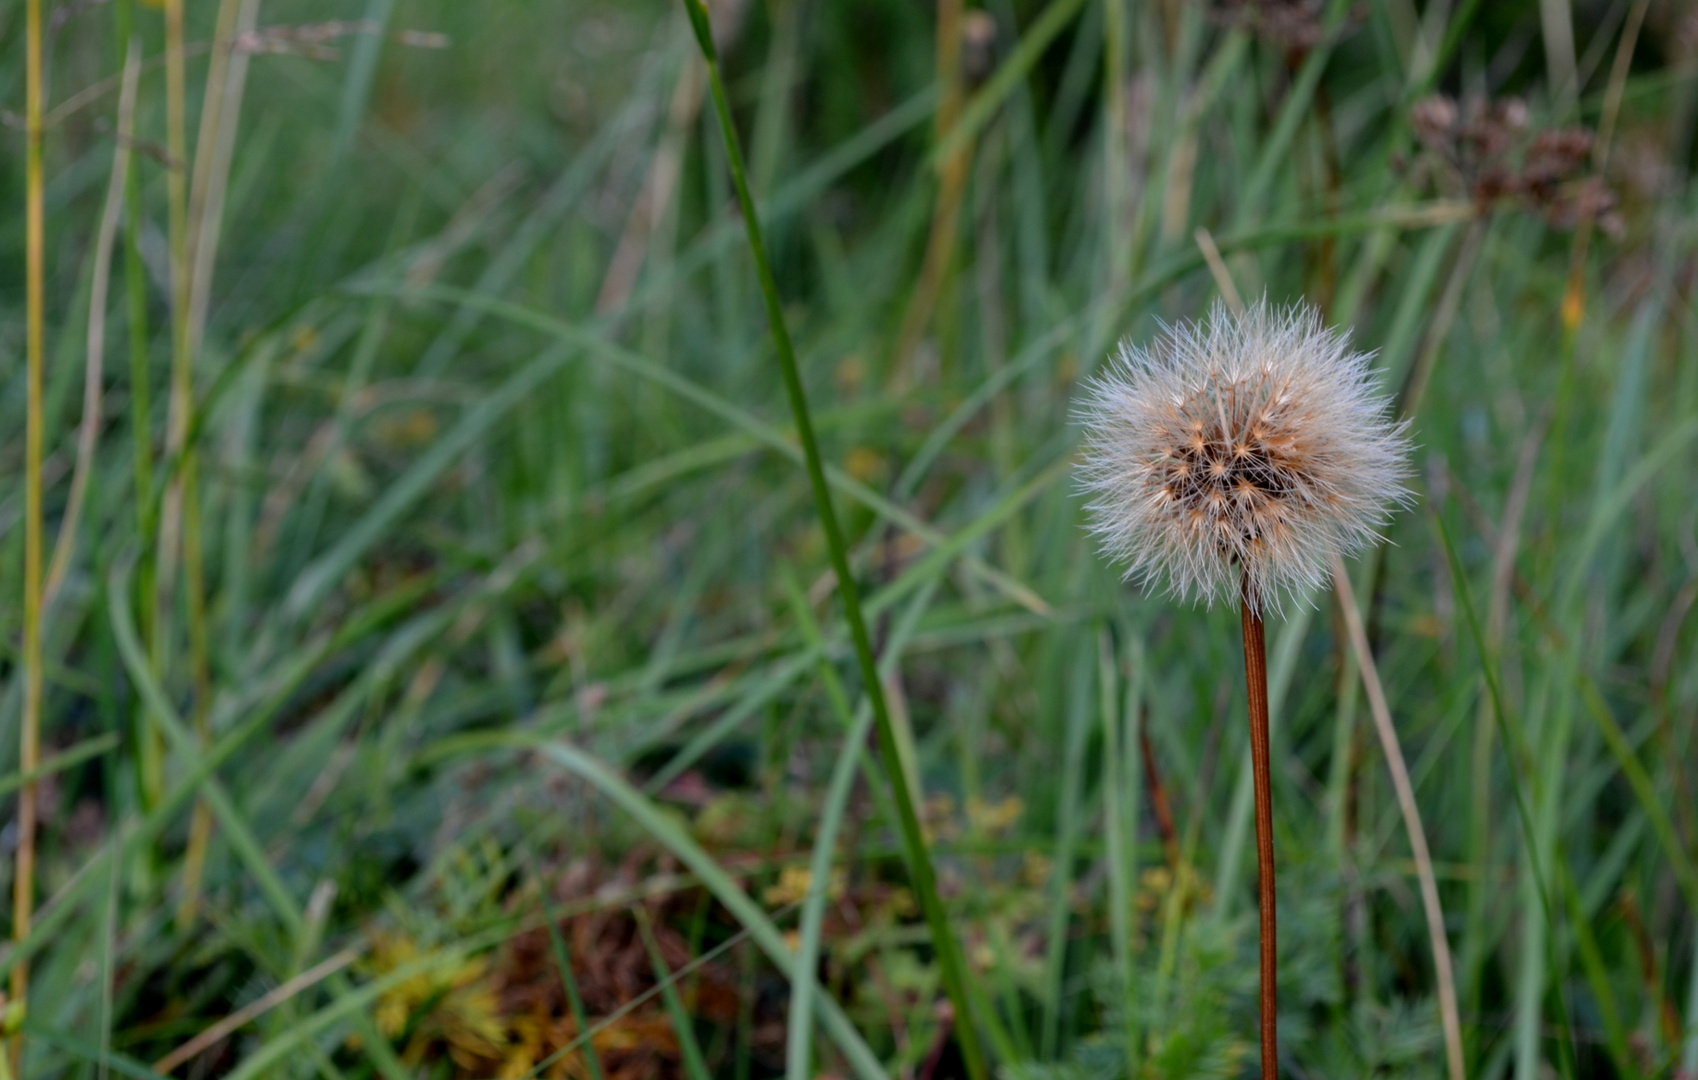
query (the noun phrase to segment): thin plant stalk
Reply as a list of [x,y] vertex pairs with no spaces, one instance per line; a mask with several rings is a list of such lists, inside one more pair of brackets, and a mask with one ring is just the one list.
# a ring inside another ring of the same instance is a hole
[[268,1012],[296,998],[303,992],[344,969],[360,958],[361,951],[357,948],[342,950],[309,969],[296,975],[207,1028],[153,1063],[153,1072],[164,1077],[176,1068]]
[[[526,854],[527,867],[537,887],[539,905],[543,913],[555,959],[576,1031],[580,1036],[590,1030],[586,1011],[573,968],[569,949],[560,928],[560,922],[548,900],[548,886],[538,871],[531,856]],[[583,1042],[583,1061],[588,1073],[588,1080],[604,1080],[604,1072],[592,1038]]]
[[71,487],[43,592],[42,607],[49,610],[69,568],[88,489],[100,432],[107,314],[112,256],[130,164],[129,144],[140,65],[140,50],[132,40],[126,51],[118,111],[117,138],[109,184],[96,239],[86,338],[84,402]]
[[695,1035],[691,1018],[676,985],[684,978],[684,972],[674,975],[665,961],[653,932],[652,920],[643,904],[636,904],[630,908],[653,969],[655,979],[677,1039],[685,1076],[690,1080],[708,1080],[709,1074],[705,1058]]
[[1335,560],[1334,578],[1340,606],[1375,723],[1411,847],[1432,948],[1448,1070],[1451,1080],[1467,1080],[1453,966],[1432,862],[1407,766],[1392,722],[1388,705],[1350,581],[1342,562]]
[[[1104,840],[1108,851],[1111,940],[1120,992],[1130,1001],[1135,989],[1134,952],[1131,914],[1134,906],[1133,882],[1137,871],[1135,840],[1137,832],[1134,808],[1139,797],[1130,757],[1137,740],[1137,702],[1135,686],[1122,695],[1116,676],[1116,664],[1107,630],[1099,632],[1099,674],[1103,743]],[[1137,1075],[1141,1044],[1136,1011],[1127,1009],[1123,1018],[1124,1051],[1130,1075]]]
[[1241,595],[1241,619],[1244,650],[1254,788],[1260,920],[1260,1015],[1262,1080],[1277,1080],[1277,940],[1270,754],[1268,683],[1264,625],[1247,573],[1243,579]]
[[[126,163],[124,190],[123,239],[130,362],[130,421],[132,432],[137,536],[146,538],[155,535],[155,514],[147,294],[147,269],[141,255],[139,239],[141,208],[139,170],[133,167],[133,140],[119,139],[118,152]],[[142,645],[151,652],[154,635],[153,605],[154,555],[144,543],[137,569],[137,598],[147,601],[137,605]],[[120,54],[127,57],[133,47],[139,55],[140,43],[134,28],[134,0],[118,0],[114,6],[116,36]],[[146,752],[150,737],[144,730],[136,740],[139,788],[146,794]]]
[[[29,937],[33,912],[37,810],[37,780],[43,690],[42,625],[43,471],[44,266],[45,222],[43,171],[42,76],[42,17],[40,0],[28,0],[26,20],[26,313],[27,357],[26,388],[25,559],[23,583],[23,683],[19,769],[26,778],[19,796],[17,845],[14,870],[13,940],[20,943]],[[21,1004],[27,1000],[28,965],[22,962],[12,969],[11,1001]],[[9,1050],[13,1075],[22,1075],[22,1035],[13,1037]]]
[[[935,136],[938,147],[950,147],[938,163],[939,189],[921,271],[898,331],[894,356],[896,380],[916,382],[918,373],[909,367],[925,330],[936,312],[945,324],[951,315],[948,310],[939,311],[940,299],[948,293],[953,271],[960,211],[970,173],[972,140],[951,140],[964,103],[961,64],[964,6],[962,0],[942,0],[937,4],[935,65],[940,97],[935,122]],[[948,363],[948,356],[942,356],[939,363]]]
[[927,921],[946,992],[954,1008],[959,1047],[970,1080],[987,1080],[988,1075],[966,988],[963,960],[941,904],[915,801],[903,771],[897,739],[848,558],[846,542],[834,509],[800,374],[747,178],[743,154],[736,134],[712,36],[708,13],[701,0],[685,0],[686,9],[707,67],[712,94],[789,401],[859,667],[864,692],[872,709],[881,755],[896,804],[898,823],[914,887]]
[[[192,395],[188,343],[189,271],[188,265],[186,101],[183,0],[164,0],[167,151],[166,185],[171,298],[171,365],[166,440],[167,455],[180,461],[187,434]],[[150,661],[155,675],[163,677],[169,665],[171,612],[180,553],[185,477],[180,466],[176,475],[168,479],[158,517],[153,606],[154,633]],[[147,723],[142,738],[144,806],[154,806],[163,794],[165,745],[158,724]]]
[[1131,264],[1130,205],[1129,149],[1127,145],[1127,107],[1129,52],[1128,3],[1124,0],[1105,0],[1103,7],[1104,29],[1103,83],[1104,111],[1104,200],[1108,223],[1106,234],[1106,279],[1110,291],[1120,289],[1130,277]]
[[[1441,513],[1433,512],[1431,516],[1444,551],[1452,582],[1461,605],[1467,627],[1480,658],[1481,671],[1485,681],[1499,740],[1509,760],[1508,778],[1526,848],[1533,887],[1539,899],[1546,927],[1555,926],[1549,889],[1538,847],[1528,802],[1520,777],[1520,762],[1531,760],[1519,723],[1513,726],[1496,673],[1495,661],[1482,630],[1454,543]],[[1567,1002],[1561,979],[1556,979],[1551,987],[1559,1028],[1559,1066],[1564,1077],[1575,1077],[1577,1073]],[[1545,945],[1552,970],[1558,970],[1554,955],[1553,935],[1546,935]]]
[[[1102,166],[1104,211],[1107,221],[1102,236],[1102,290],[1106,296],[1124,291],[1130,278],[1131,246],[1127,225],[1129,188],[1127,144],[1126,96],[1128,19],[1125,0],[1105,0],[1103,7],[1103,48],[1102,95],[1104,104]],[[1102,308],[1092,322],[1087,352],[1096,353],[1112,333],[1114,310]]]
[[[229,42],[235,13],[234,0],[225,0],[220,4],[203,99],[181,249],[173,245],[174,323],[169,449],[181,463],[171,492],[177,496],[167,513],[167,522],[180,525],[182,566],[193,690],[193,726],[202,746],[208,742],[211,686],[207,633],[197,455],[187,439],[188,420],[193,408],[193,370],[204,303],[202,275],[208,180],[215,159],[224,102],[223,86],[229,62]],[[213,821],[207,801],[200,799],[192,812],[182,871],[183,883],[176,914],[179,927],[189,926],[198,910],[202,877]]]
[[[193,366],[202,339],[209,303],[213,262],[218,246],[229,170],[249,55],[231,47],[237,34],[254,28],[259,0],[221,0],[204,96],[190,199],[187,243],[188,305],[173,373],[180,369],[186,414],[193,406]],[[182,547],[191,669],[195,689],[193,719],[196,736],[203,747],[210,742],[211,671],[196,447],[185,442],[173,448],[181,454],[182,516]],[[183,872],[183,891],[177,914],[180,926],[191,922],[198,908],[201,880],[212,827],[211,809],[202,800],[192,816]],[[178,382],[174,376],[173,403],[175,407]]]
[[[192,451],[186,450],[182,461],[183,509],[183,554],[190,658],[194,691],[192,721],[196,739],[203,750],[211,741],[210,713],[211,681],[204,578],[201,569],[203,555],[197,460]],[[213,825],[211,807],[203,797],[196,802],[191,818],[183,869],[183,888],[176,914],[179,927],[187,927],[198,912],[202,878]]]

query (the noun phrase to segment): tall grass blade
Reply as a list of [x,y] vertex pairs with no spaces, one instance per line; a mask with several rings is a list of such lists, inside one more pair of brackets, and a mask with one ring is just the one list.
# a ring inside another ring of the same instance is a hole
[[[20,944],[30,936],[34,908],[38,785],[33,776],[39,764],[44,689],[42,575],[43,547],[43,447],[44,437],[43,384],[45,360],[45,219],[43,149],[43,32],[41,0],[26,0],[26,175],[25,179],[26,263],[26,438],[24,488],[24,537],[22,679],[23,683],[19,762],[26,779],[19,798],[13,877],[13,941]],[[22,962],[12,969],[10,1000],[25,1008],[28,1000],[29,968]],[[23,1076],[24,1044],[20,1036],[10,1039],[9,1058],[13,1075]]]

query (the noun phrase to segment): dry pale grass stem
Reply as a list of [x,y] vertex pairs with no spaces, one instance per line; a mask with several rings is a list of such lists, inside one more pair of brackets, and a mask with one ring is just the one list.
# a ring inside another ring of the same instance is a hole
[[1452,1080],[1467,1080],[1454,971],[1434,869],[1414,792],[1414,787],[1397,735],[1351,583],[1342,561],[1335,561],[1333,570],[1340,608],[1370,704],[1370,710],[1387,762],[1399,808],[1408,835],[1433,954],[1448,1073]]

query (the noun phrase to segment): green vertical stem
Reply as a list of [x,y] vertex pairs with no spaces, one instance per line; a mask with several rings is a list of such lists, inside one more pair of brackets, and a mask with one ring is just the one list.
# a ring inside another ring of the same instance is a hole
[[338,159],[345,157],[351,149],[361,126],[374,82],[377,67],[395,0],[367,0],[363,21],[373,28],[371,32],[360,35],[353,45],[351,61],[343,88],[336,133],[335,154]]
[[[1493,727],[1482,715],[1477,723],[1471,753],[1468,861],[1477,873],[1469,885],[1462,941],[1467,944],[1462,956],[1460,986],[1461,1008],[1471,1016],[1479,1011],[1484,992],[1484,975],[1488,951],[1487,920],[1494,891],[1491,875],[1492,837],[1495,824],[1492,812],[1492,757]],[[1470,1025],[1465,1034],[1467,1052],[1476,1054],[1484,1042],[1478,1025]],[[1489,712],[1489,705],[1482,703],[1482,712]]]
[[[854,710],[826,651],[821,647],[818,671],[829,703],[845,731],[842,754],[833,770],[814,836],[814,850],[810,860],[810,888],[802,903],[795,963],[792,971],[790,1012],[786,1044],[787,1078],[803,1080],[812,1075],[812,1026],[816,1020],[813,996],[818,988],[815,977],[836,843],[847,810],[856,767],[864,768],[869,787],[877,794],[876,775],[864,750],[873,715],[865,700]],[[935,577],[920,588],[889,636],[880,675],[894,672],[922,614],[929,608],[940,581]],[[784,583],[806,644],[811,648],[824,645],[800,585],[787,572]]]
[[1109,869],[1110,923],[1115,968],[1124,1004],[1121,1011],[1128,1076],[1137,1076],[1140,1045],[1137,1013],[1130,1005],[1135,986],[1132,925],[1133,885],[1136,874],[1136,808],[1139,797],[1138,771],[1129,758],[1138,746],[1136,690],[1120,693],[1114,656],[1106,629],[1099,635],[1099,675],[1103,737],[1103,785],[1106,849]]
[[[1347,856],[1350,837],[1346,828],[1346,817],[1349,806],[1349,789],[1358,700],[1359,672],[1355,653],[1345,644],[1340,660],[1341,669],[1336,701],[1325,806],[1328,815],[1327,832],[1327,848],[1337,866],[1343,867]],[[1381,561],[1381,549],[1377,547],[1364,556],[1363,562],[1368,565],[1367,578],[1373,579],[1375,565]]]
[[[209,299],[213,263],[218,246],[231,156],[248,61],[247,55],[233,48],[237,34],[254,29],[259,0],[221,0],[204,94],[196,151],[187,242],[187,305],[174,359],[173,418],[193,412],[193,368],[202,340]],[[211,670],[197,448],[185,432],[172,448],[181,454],[182,556],[191,672],[194,689],[193,725],[203,747],[210,741]],[[212,826],[211,810],[203,802],[193,814],[184,865],[182,897],[178,909],[178,923],[188,925],[198,908],[201,876]]]
[[[183,555],[190,657],[194,694],[192,723],[202,748],[211,743],[210,717],[212,692],[203,557],[201,507],[198,482],[198,459],[192,449],[184,449],[181,474],[184,493],[183,514]],[[213,823],[210,806],[203,800],[197,803],[192,813],[183,869],[183,888],[177,911],[178,926],[185,927],[192,923],[199,906],[201,881]]]
[[914,888],[928,923],[944,985],[954,1009],[960,1049],[970,1080],[989,1080],[966,990],[962,958],[937,892],[935,877],[918,817],[914,792],[910,790],[901,766],[896,736],[848,559],[847,546],[831,500],[816,436],[746,173],[745,161],[732,119],[706,9],[701,0],[684,0],[708,73],[713,98],[790,405],[856,655],[866,697],[872,707],[881,756],[895,799],[901,835]]
[[1690,984],[1688,990],[1687,1008],[1684,1022],[1685,1042],[1681,1050],[1679,1074],[1688,1076],[1698,1074],[1698,941],[1694,941],[1693,954],[1690,964]]
[[[1545,473],[1546,504],[1555,508],[1549,526],[1560,531],[1562,525],[1560,508],[1567,505],[1568,486],[1573,482],[1569,454],[1571,402],[1575,393],[1577,345],[1582,313],[1577,306],[1562,311],[1563,330],[1559,355],[1559,373],[1553,406],[1553,415],[1548,442],[1550,463]],[[1555,544],[1549,546],[1549,556],[1554,563],[1556,557]]]
[[631,909],[650,960],[664,1003],[678,1040],[685,1074],[690,1080],[709,1080],[710,1075],[701,1049],[694,1031],[693,1021],[676,987],[676,980],[665,961],[653,933],[650,917],[646,908],[639,904]]
[[[1364,960],[1372,954],[1358,947],[1353,954],[1349,940],[1360,921],[1351,917],[1362,901],[1361,876],[1351,856],[1356,808],[1357,719],[1360,673],[1355,652],[1341,641],[1340,677],[1334,710],[1329,769],[1325,800],[1327,850],[1332,864],[1340,872],[1344,888],[1340,898],[1341,932],[1333,939],[1337,942],[1336,967],[1347,990],[1332,1007],[1334,1022],[1345,1022],[1354,1004],[1351,984],[1354,977],[1356,987],[1373,986],[1373,979],[1363,977]],[[1374,580],[1375,567],[1383,561],[1382,548],[1376,547],[1364,556],[1369,581]]]
[[584,1063],[589,1071],[589,1080],[604,1080],[604,1073],[592,1038],[587,1037],[590,1029],[585,1008],[574,972],[569,948],[560,928],[559,921],[548,899],[548,884],[538,871],[534,861],[527,851],[526,858],[527,868],[538,889],[539,905],[543,913],[556,961],[560,969],[562,984],[578,1036],[583,1037]]
[[[133,167],[133,142],[121,139],[120,151],[125,158],[123,241],[130,362],[130,407],[134,452],[134,478],[138,536],[147,537],[154,535],[154,492],[149,351],[149,323],[147,309],[147,270],[141,254],[139,238],[141,203],[138,170]],[[115,5],[115,24],[121,63],[132,50],[139,54],[141,45],[134,29],[134,0],[119,0]],[[144,551],[136,573],[141,597],[151,597],[153,588],[152,552]],[[139,630],[145,647],[151,648],[153,634],[152,603],[141,606]]]
[[[1104,121],[1103,142],[1103,196],[1107,226],[1104,232],[1104,293],[1113,294],[1124,288],[1130,274],[1131,250],[1128,197],[1128,163],[1126,99],[1128,36],[1127,0],[1105,0],[1103,9],[1104,41],[1103,72]],[[1099,354],[1112,329],[1113,312],[1106,309],[1092,330],[1090,342],[1084,351],[1088,354]]]
[[[171,301],[171,356],[166,448],[168,456],[180,456],[186,442],[192,404],[188,341],[189,269],[188,259],[186,94],[184,55],[183,0],[164,0],[167,146],[166,184]],[[157,547],[155,553],[155,594],[151,599],[155,632],[150,651],[150,664],[155,677],[164,678],[170,665],[171,613],[178,563],[184,486],[181,472],[168,479],[157,523]],[[155,805],[164,792],[164,740],[156,722],[144,725],[141,750],[144,805]]]
[[[1052,870],[1043,999],[1045,1004],[1039,1051],[1044,1061],[1054,1060],[1060,1043],[1060,1019],[1065,996],[1063,986],[1072,907],[1073,863],[1079,828],[1080,793],[1077,784],[1063,782],[1058,787],[1057,827]],[[1089,724],[1089,695],[1090,661],[1087,650],[1077,651],[1069,684],[1062,777],[1083,776]]]
[[1578,1074],[1566,999],[1555,959],[1554,929],[1556,925],[1536,832],[1520,774],[1523,766],[1532,767],[1532,759],[1519,725],[1513,727],[1510,715],[1505,708],[1493,658],[1477,616],[1459,557],[1442,514],[1435,509],[1432,515],[1470,635],[1477,649],[1499,740],[1506,753],[1510,786],[1525,845],[1528,863],[1544,922],[1552,931],[1542,936],[1552,975],[1549,995],[1553,998],[1559,1025],[1559,1065],[1563,1076],[1571,1078]]
[[[43,524],[42,519],[44,319],[44,191],[43,168],[42,17],[40,0],[28,0],[26,20],[26,318],[27,353],[26,388],[25,559],[23,582],[22,705],[19,770],[25,777],[18,803],[18,832],[14,871],[13,937],[19,943],[29,937],[33,913],[37,782],[33,775],[37,767],[44,686],[41,629]],[[28,967],[20,962],[11,973],[11,1001],[22,1005],[27,1001]],[[22,1076],[23,1043],[20,1035],[10,1043],[10,1061],[14,1074]]]

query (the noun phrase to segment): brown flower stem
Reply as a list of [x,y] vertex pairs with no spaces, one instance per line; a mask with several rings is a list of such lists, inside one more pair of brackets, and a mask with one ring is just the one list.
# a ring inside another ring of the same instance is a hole
[[1241,610],[1254,786],[1260,920],[1260,1016],[1262,1071],[1263,1080],[1277,1080],[1277,1057],[1276,912],[1270,758],[1269,707],[1264,626],[1246,575],[1241,585]]
[[1138,734],[1147,787],[1166,859],[1177,880],[1181,861],[1180,846],[1168,794],[1146,726],[1140,723]]

